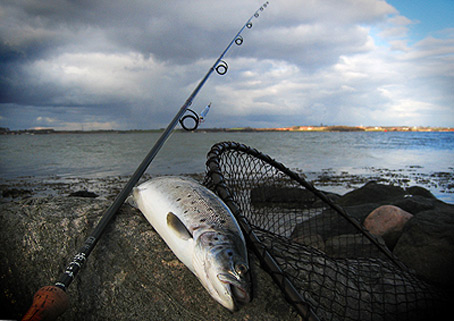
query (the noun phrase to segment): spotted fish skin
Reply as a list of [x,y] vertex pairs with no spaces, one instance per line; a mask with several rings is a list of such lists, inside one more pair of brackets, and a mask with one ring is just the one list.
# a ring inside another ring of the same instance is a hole
[[229,209],[218,196],[192,179],[180,177],[158,177],[144,183],[134,189],[133,196],[137,206],[174,253],[197,277],[213,298],[229,310],[234,311],[250,301],[250,278],[249,265],[245,240],[238,223]]

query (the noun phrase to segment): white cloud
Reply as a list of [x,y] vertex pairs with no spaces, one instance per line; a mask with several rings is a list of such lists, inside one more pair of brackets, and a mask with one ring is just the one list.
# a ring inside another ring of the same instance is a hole
[[58,122],[59,120],[55,118],[47,117],[38,116],[36,119],[37,122],[41,123],[50,124]]
[[[273,1],[252,28],[244,33],[244,44],[240,47],[234,46],[225,59],[229,65],[229,72],[223,77],[213,75],[200,94],[193,109],[212,101],[214,107],[205,126],[243,126],[262,124],[281,126],[325,123],[355,125],[387,125],[397,121],[431,125],[453,125],[452,112],[454,97],[454,29],[438,33],[416,42],[409,42],[408,32],[415,23],[382,0],[317,0],[305,1]],[[165,126],[239,28],[256,8],[257,3],[237,1],[227,3],[220,1],[135,1],[127,4],[122,1],[108,1],[77,3],[61,0],[54,6],[19,1],[0,6],[0,35],[5,44],[0,50],[3,59],[0,65],[0,92],[4,106],[16,106],[9,109],[8,120],[21,108],[29,114],[21,123],[51,120],[53,126],[74,128],[99,126],[103,128],[144,128]]]
[[95,122],[63,122],[58,126],[53,128],[57,130],[109,130],[116,129],[120,127],[120,124],[117,122],[99,122],[93,121]]
[[379,35],[384,38],[391,40],[395,39],[399,39],[407,37],[410,25],[416,23],[407,18],[399,15],[395,15],[388,18],[382,26],[382,30]]

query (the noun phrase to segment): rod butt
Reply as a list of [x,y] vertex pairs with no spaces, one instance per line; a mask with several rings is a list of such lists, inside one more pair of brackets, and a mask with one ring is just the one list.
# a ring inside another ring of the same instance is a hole
[[56,286],[45,286],[38,290],[35,294],[33,299],[33,303],[23,318],[22,321],[54,320],[63,313],[64,313],[69,306],[69,300],[66,292],[62,289]]

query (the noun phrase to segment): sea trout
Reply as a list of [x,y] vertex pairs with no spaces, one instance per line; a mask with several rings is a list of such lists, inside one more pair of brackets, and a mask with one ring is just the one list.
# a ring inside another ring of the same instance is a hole
[[197,277],[204,287],[215,300],[232,312],[250,301],[250,278],[249,265],[245,240],[237,221],[229,209],[220,198],[208,189],[189,178],[175,177],[158,177],[144,183],[134,189],[133,196],[137,206],[173,252]]

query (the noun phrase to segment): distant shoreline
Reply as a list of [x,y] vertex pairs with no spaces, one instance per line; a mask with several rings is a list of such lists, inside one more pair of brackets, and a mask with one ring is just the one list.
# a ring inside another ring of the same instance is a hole
[[[454,128],[442,127],[422,127],[400,126],[294,126],[292,127],[270,128],[254,128],[250,127],[228,128],[202,128],[198,131],[207,132],[454,132]],[[7,128],[0,128],[0,135],[32,135],[55,134],[80,134],[113,133],[148,133],[153,132],[160,133],[165,129],[132,130],[58,130],[50,128],[29,129],[21,130],[10,130]],[[184,131],[181,129],[177,129],[177,131]]]

